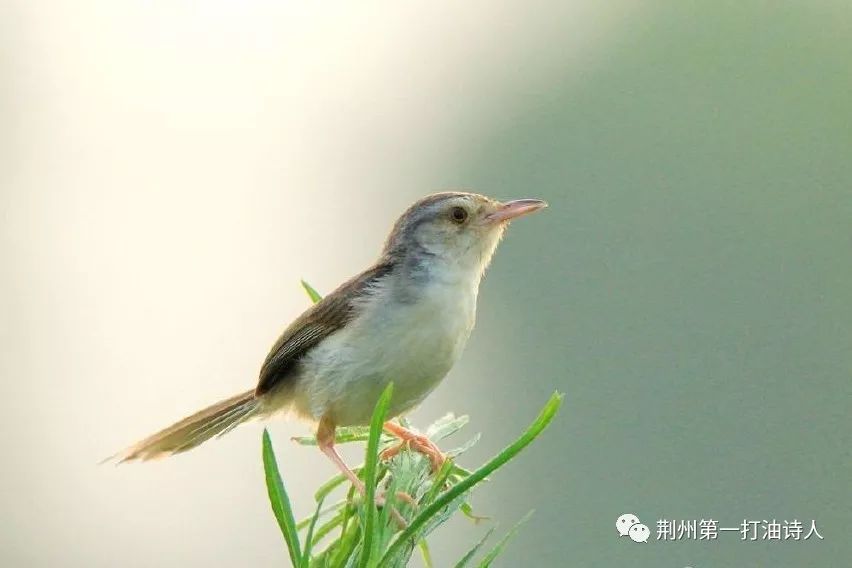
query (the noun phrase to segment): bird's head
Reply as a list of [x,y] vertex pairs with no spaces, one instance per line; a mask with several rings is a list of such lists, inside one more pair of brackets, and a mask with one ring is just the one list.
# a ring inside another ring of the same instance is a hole
[[418,262],[427,273],[436,271],[464,273],[470,271],[478,276],[486,269],[508,223],[512,220],[546,207],[546,202],[536,199],[524,199],[502,202],[474,193],[447,192],[430,195],[416,202],[397,220],[385,246],[385,254]]

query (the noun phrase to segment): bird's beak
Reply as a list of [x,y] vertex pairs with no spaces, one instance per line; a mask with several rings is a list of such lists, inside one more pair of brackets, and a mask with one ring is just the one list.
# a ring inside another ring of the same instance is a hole
[[519,199],[501,203],[496,211],[490,214],[485,218],[489,221],[496,222],[508,221],[524,215],[532,213],[548,206],[547,202],[537,199]]

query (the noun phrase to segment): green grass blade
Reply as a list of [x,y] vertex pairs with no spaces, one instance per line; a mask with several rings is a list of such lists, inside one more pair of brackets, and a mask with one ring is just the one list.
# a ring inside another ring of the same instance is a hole
[[563,396],[557,392],[552,395],[536,419],[518,439],[507,447],[483,466],[445,492],[433,502],[425,507],[396,538],[388,548],[383,556],[381,564],[391,561],[394,557],[429,519],[440,512],[446,506],[512,459],[534,440],[550,423],[558,412]]
[[[322,517],[339,509],[346,504],[346,500],[341,500],[319,511],[319,516]],[[303,530],[310,525],[314,517],[310,516],[303,519],[297,522],[296,527],[299,531]],[[325,499],[325,495],[321,499],[317,499],[316,502],[319,502]]]
[[[369,434],[369,429],[364,427],[340,427],[336,429],[335,436],[335,444],[341,444],[345,443],[367,441]],[[291,440],[301,445],[308,446],[317,446],[318,444],[315,436],[296,436],[291,438]],[[387,439],[390,440],[389,436]]]
[[429,503],[434,500],[443,488],[453,470],[453,465],[452,460],[447,459],[443,464],[440,470],[435,475],[431,486],[422,503]]
[[452,435],[466,425],[469,421],[469,415],[456,416],[452,413],[448,413],[429,426],[425,435],[431,440],[435,442],[439,441]]
[[361,568],[369,567],[373,549],[374,526],[377,514],[375,499],[376,482],[378,459],[378,448],[383,426],[393,391],[393,383],[389,383],[376,404],[372,417],[364,467],[364,480],[366,491],[364,507],[365,515],[363,544],[360,564]]
[[322,298],[322,296],[308,283],[302,278],[301,283],[303,288],[313,303],[319,302]]
[[[349,479],[342,473],[335,476],[321,486],[315,493],[315,502],[325,498],[336,488],[346,482]],[[357,474],[358,470],[353,470]]]
[[490,528],[487,532],[474,547],[471,548],[459,561],[454,568],[464,568],[468,564],[494,532],[495,528]]
[[467,517],[473,521],[474,523],[478,523],[485,520],[488,520],[490,517],[475,514],[469,502],[463,502],[460,507],[460,511]]
[[320,541],[338,527],[343,525],[346,517],[346,512],[342,510],[342,511],[327,521],[316,530],[313,538],[314,544]]
[[264,428],[262,442],[262,452],[266,483],[271,507],[284,537],[293,566],[299,566],[301,557],[300,545],[292,508],[280,474],[268,431]]
[[478,566],[478,568],[488,568],[494,560],[503,550],[511,538],[515,535],[518,530],[532,515],[534,511],[530,511],[517,523],[510,530],[483,559]]
[[[334,559],[333,566],[343,566],[345,561],[351,556],[357,545],[358,539],[360,535],[360,526],[357,520],[353,520],[354,507],[347,506],[344,509],[343,514],[344,514],[340,537],[337,543],[337,549],[334,555]],[[347,500],[351,502],[354,496],[355,488],[351,486],[347,495]]]
[[446,456],[450,458],[455,458],[463,454],[468,451],[480,440],[481,434],[477,433],[475,436],[457,448],[452,449],[445,452]]
[[351,557],[357,546],[360,538],[360,524],[353,521],[346,531],[342,535],[339,541],[338,546],[331,565],[336,567],[346,565]]
[[321,499],[317,505],[317,506],[314,514],[307,531],[304,544],[301,565],[302,568],[310,568],[311,556],[313,541],[314,530],[318,519],[321,513],[323,501]]
[[424,538],[419,541],[419,546],[421,554],[425,568],[434,568],[433,564],[430,550],[427,542]]

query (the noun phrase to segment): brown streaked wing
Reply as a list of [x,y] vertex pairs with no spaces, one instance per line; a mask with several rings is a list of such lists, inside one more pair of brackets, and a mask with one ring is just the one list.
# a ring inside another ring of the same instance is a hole
[[311,307],[292,323],[282,334],[271,349],[262,366],[255,395],[261,395],[288,380],[294,364],[308,351],[324,339],[341,328],[356,315],[352,299],[363,293],[373,284],[392,269],[391,262],[382,262],[346,282]]

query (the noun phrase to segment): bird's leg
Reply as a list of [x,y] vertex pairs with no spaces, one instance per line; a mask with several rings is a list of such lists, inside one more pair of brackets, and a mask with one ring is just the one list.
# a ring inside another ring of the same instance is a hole
[[319,424],[316,436],[318,447],[352,483],[363,497],[366,493],[365,485],[361,480],[347,465],[343,460],[334,447],[335,437],[335,426],[324,417]]
[[383,427],[386,432],[400,439],[400,443],[382,452],[382,459],[388,459],[399,453],[402,449],[408,447],[428,457],[431,463],[433,471],[438,471],[443,465],[447,458],[441,451],[435,443],[430,440],[424,435],[416,433],[400,425],[390,421],[386,421]]
[[[360,493],[362,497],[366,497],[366,488],[363,482],[347,465],[336,450],[334,446],[335,438],[335,425],[324,417],[319,424],[316,436],[317,444],[320,449],[352,483]],[[391,507],[390,512],[391,516],[400,528],[405,528],[407,523],[400,513]],[[385,499],[383,495],[375,495],[375,501],[377,506],[382,507],[385,505]],[[411,497],[403,493],[407,499],[403,498],[403,500],[411,500],[413,501]]]

